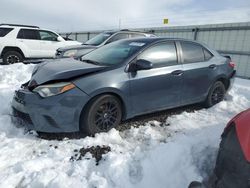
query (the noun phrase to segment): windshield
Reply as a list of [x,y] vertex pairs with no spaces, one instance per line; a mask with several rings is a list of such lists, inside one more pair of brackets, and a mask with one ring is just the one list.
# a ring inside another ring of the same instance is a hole
[[145,46],[146,43],[142,42],[135,42],[124,40],[126,41],[119,41],[111,43],[95,50],[81,57],[81,61],[85,61],[91,63],[91,62],[95,62],[95,64],[104,65],[115,65],[120,64],[122,63],[133,55]]
[[99,34],[91,39],[84,43],[86,45],[90,45],[97,46],[104,42],[104,41],[112,35],[111,33],[102,33],[100,34]]

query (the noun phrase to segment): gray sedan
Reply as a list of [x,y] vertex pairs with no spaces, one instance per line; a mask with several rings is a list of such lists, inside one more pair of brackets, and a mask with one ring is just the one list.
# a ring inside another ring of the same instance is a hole
[[131,38],[153,37],[157,37],[155,35],[148,33],[141,32],[128,30],[121,30],[119,31],[106,31],[99,34],[84,43],[80,45],[70,46],[57,49],[56,56],[56,58],[61,58],[72,57],[76,59],[83,55],[84,55],[100,47],[119,40]]
[[12,104],[14,117],[15,122],[24,123],[29,129],[33,129],[39,132],[59,133],[66,132],[75,132],[80,131],[92,135],[98,132],[107,131],[116,126],[123,120],[139,115],[190,104],[203,102],[205,106],[209,107],[223,100],[226,91],[230,86],[231,81],[235,74],[234,65],[229,58],[224,57],[220,55],[215,51],[202,44],[193,41],[180,39],[158,38],[142,38],[138,39],[131,39],[114,42],[97,49],[82,57],[80,61],[68,58],[55,60],[38,65],[34,70],[30,81],[22,86],[15,94]]

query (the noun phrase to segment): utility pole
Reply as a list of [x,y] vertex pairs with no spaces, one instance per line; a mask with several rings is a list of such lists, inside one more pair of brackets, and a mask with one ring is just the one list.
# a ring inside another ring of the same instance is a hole
[[119,31],[121,28],[121,18],[119,18]]

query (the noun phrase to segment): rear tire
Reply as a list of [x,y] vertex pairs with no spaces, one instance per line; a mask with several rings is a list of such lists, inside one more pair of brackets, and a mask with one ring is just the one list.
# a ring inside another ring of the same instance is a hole
[[222,101],[224,98],[226,91],[224,84],[220,81],[216,81],[209,91],[207,98],[205,102],[205,107],[209,108],[210,107]]
[[120,100],[116,97],[112,95],[104,95],[98,96],[94,98],[88,103],[86,107],[82,112],[80,120],[80,131],[89,135],[93,135],[96,133],[102,132],[106,132],[120,124],[122,117],[122,106]]
[[22,62],[24,58],[23,57],[19,52],[15,51],[8,51],[4,53],[3,58],[3,64],[7,65],[16,63],[21,62]]

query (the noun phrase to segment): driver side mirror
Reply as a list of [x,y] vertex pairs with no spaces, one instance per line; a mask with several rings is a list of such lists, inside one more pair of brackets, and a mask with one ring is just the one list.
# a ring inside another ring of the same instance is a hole
[[192,181],[188,187],[189,188],[205,188],[202,183],[195,181],[193,181],[193,183]]
[[61,42],[65,40],[60,36],[58,36],[57,39],[57,41]]
[[148,61],[143,59],[141,59],[137,60],[135,63],[131,63],[129,66],[128,71],[131,72],[135,72],[139,70],[148,70],[153,68],[153,64],[152,63]]

